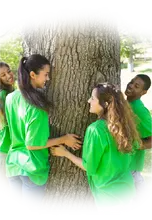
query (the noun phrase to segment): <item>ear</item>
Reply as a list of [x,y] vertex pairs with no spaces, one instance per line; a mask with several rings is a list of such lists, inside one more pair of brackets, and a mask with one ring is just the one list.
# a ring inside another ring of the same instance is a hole
[[146,94],[147,92],[147,90],[143,90],[142,95]]
[[35,79],[36,75],[34,71],[31,71],[30,74],[31,79]]

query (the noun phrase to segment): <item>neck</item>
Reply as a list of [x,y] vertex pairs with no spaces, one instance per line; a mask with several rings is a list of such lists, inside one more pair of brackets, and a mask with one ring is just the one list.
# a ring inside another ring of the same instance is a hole
[[32,79],[31,82],[30,82],[32,87],[35,89],[36,89],[36,86],[34,81]]
[[7,85],[7,87],[6,85],[2,86],[1,90],[2,89],[3,90],[9,91],[7,92],[12,92],[14,89],[15,88],[11,85]]
[[141,96],[139,97],[127,97],[127,101],[130,102],[132,102],[141,98]]
[[107,119],[107,115],[103,114],[105,115],[98,115],[98,119],[105,120]]

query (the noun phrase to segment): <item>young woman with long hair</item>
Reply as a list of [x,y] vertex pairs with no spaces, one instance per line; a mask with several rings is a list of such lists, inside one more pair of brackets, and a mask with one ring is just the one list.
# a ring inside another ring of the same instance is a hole
[[6,171],[9,178],[10,184],[13,190],[17,189],[22,191],[23,199],[28,198],[38,198],[41,200],[44,195],[46,183],[48,178],[50,168],[48,148],[60,144],[65,144],[70,147],[77,149],[81,147],[81,143],[74,134],[68,134],[58,138],[48,139],[50,135],[49,132],[48,107],[48,102],[44,94],[41,90],[45,85],[47,80],[49,80],[50,67],[50,63],[45,57],[38,54],[34,54],[26,58],[25,56],[21,59],[18,71],[18,83],[19,89],[7,96],[6,103],[6,116],[10,130],[11,140],[11,146],[6,161]]
[[67,158],[82,169],[86,171],[90,188],[97,203],[102,204],[113,204],[125,201],[134,190],[134,184],[130,169],[130,163],[134,147],[138,147],[138,141],[140,144],[140,139],[135,126],[133,114],[127,102],[120,91],[115,88],[115,86],[109,83],[100,83],[93,89],[91,97],[88,101],[90,105],[90,113],[96,114],[98,117],[97,121],[87,127],[84,139],[82,158],[77,157],[67,150],[64,146],[54,147],[51,150],[53,155],[58,156],[63,156]]
[[[5,165],[6,156],[7,154],[11,143],[10,140],[9,130],[5,116],[5,103],[6,97],[9,93],[13,91],[14,79],[14,75],[10,68],[8,64],[4,62],[0,62],[0,172],[1,180],[6,180]],[[2,181],[1,182],[2,184]]]

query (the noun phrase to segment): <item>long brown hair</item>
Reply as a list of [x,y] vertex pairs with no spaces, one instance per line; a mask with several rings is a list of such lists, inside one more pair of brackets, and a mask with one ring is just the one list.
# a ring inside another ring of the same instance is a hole
[[[13,91],[14,90],[13,85],[8,85],[4,84],[1,80],[1,77],[0,79],[0,91],[4,90],[6,91],[6,95]],[[1,121],[5,120],[6,122],[5,117],[5,106],[4,102],[6,102],[0,98],[0,112],[1,116],[0,119],[0,123],[3,124],[3,122]],[[7,67],[9,70],[10,68],[10,67],[7,63],[3,62],[0,62],[0,68]],[[4,116],[4,120],[3,118]]]
[[118,149],[119,151],[124,153],[131,152],[133,149],[133,145],[138,142],[141,146],[143,144],[142,143],[136,128],[135,117],[133,112],[128,102],[124,97],[121,91],[117,89],[116,88],[113,84],[107,83],[100,83],[102,84],[98,84],[95,88],[97,89],[97,97],[99,100],[100,105],[103,107],[104,111],[104,117],[106,118],[107,122],[108,128],[112,135],[115,139],[118,145]]

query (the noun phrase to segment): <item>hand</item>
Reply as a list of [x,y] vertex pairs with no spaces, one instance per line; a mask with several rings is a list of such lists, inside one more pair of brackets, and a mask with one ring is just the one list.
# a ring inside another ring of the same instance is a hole
[[82,144],[82,143],[79,139],[80,137],[74,134],[68,134],[64,136],[65,140],[64,142],[65,144],[66,145],[70,147],[74,150],[80,149]]
[[136,150],[144,150],[144,145],[143,145],[141,146]]
[[67,151],[67,149],[62,145],[58,145],[60,146],[52,147],[50,148],[52,155],[57,156],[64,157]]

